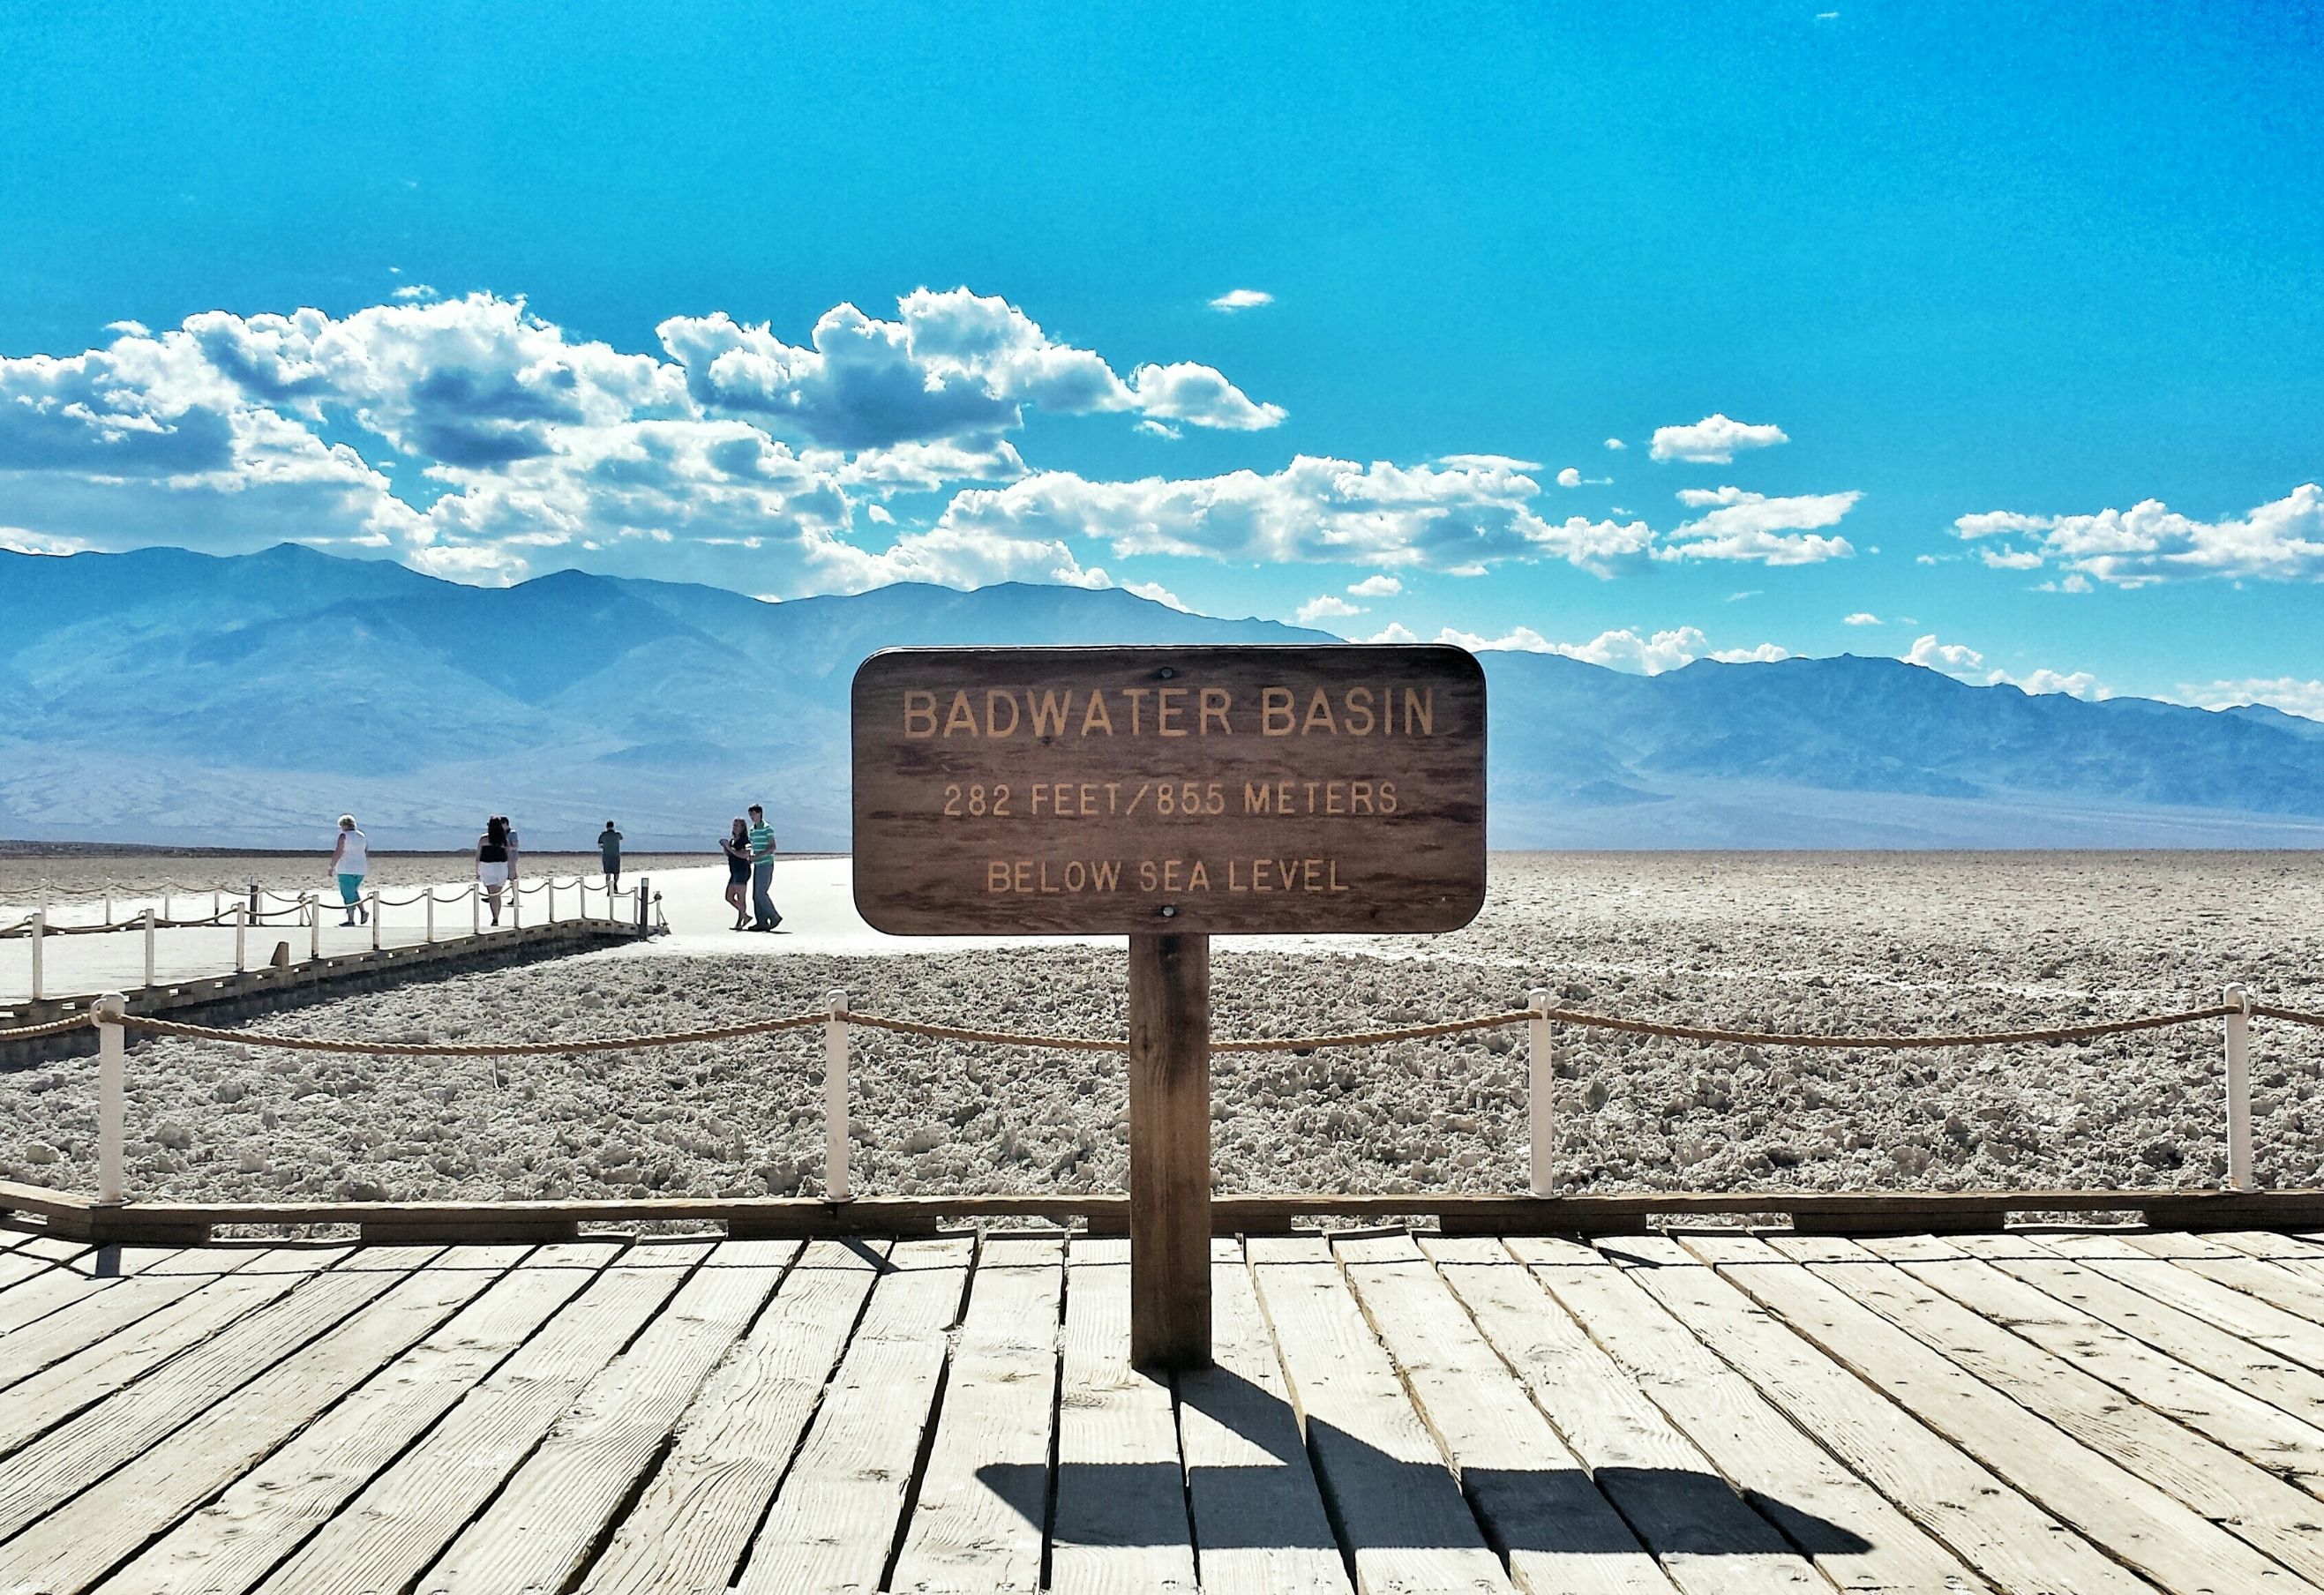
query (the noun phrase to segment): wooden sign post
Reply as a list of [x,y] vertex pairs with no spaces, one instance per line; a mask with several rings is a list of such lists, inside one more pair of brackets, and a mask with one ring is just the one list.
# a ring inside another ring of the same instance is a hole
[[1123,935],[1129,937],[1132,1360],[1148,1366],[1195,1367],[1209,1361],[1209,937],[1213,934],[1410,933],[1457,930],[1481,908],[1485,888],[1485,685],[1474,657],[1451,646],[891,649],[864,661],[853,687],[854,896],[868,924],[894,935]]

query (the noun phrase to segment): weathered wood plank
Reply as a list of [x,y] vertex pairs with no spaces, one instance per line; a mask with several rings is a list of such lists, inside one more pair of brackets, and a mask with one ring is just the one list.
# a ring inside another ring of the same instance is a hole
[[2324,1284],[2202,1237],[2115,1237],[2059,1235],[2043,1237],[2045,1249],[2252,1342],[2282,1359],[2324,1371]]
[[[1812,1272],[2001,1393],[2312,1581],[2324,1580],[2324,1542],[2316,1499],[2234,1451],[2194,1433],[2144,1403],[2137,1384],[2120,1388],[2002,1327],[2021,1323],[2015,1314],[1968,1307],[1920,1279],[1917,1269],[1887,1266],[1870,1251],[1843,1252],[1844,1241],[1791,1243],[1775,1240],[1773,1247],[1806,1263]],[[2040,1299],[2032,1287],[2003,1278],[2010,1291]],[[2319,1434],[2310,1468],[2324,1461],[2324,1434]],[[1794,1246],[1812,1248],[1812,1258],[1799,1256]]]
[[584,1286],[619,1249],[602,1242],[538,1249],[418,1346],[399,1358],[106,1581],[107,1595],[241,1595],[265,1576]]
[[72,1595],[89,1587],[143,1544],[235,1480],[345,1395],[481,1293],[517,1259],[521,1248],[478,1248],[433,1259],[271,1370],[269,1374],[136,1455],[106,1479],[55,1509],[0,1550],[0,1565],[48,1595]]
[[719,1245],[627,1350],[589,1381],[532,1454],[422,1578],[431,1595],[481,1595],[484,1591],[562,1590],[578,1575],[711,1370],[746,1330],[798,1254],[798,1242],[732,1240]]
[[2028,1410],[1756,1238],[1687,1236],[1685,1245],[1752,1299],[2113,1555],[2172,1590],[2221,1587],[2262,1590],[2299,1587],[2280,1565],[2162,1490]]
[[323,1254],[291,1252],[280,1257],[296,1269],[266,1268],[268,1254],[235,1254],[236,1271],[226,1277],[187,1271],[154,1281],[156,1288],[147,1294],[124,1297],[115,1309],[115,1295],[144,1281],[127,1281],[69,1310],[54,1314],[0,1342],[0,1356],[40,1369],[12,1385],[0,1403],[0,1455],[24,1446],[43,1432],[128,1389],[155,1369],[297,1288],[308,1269],[319,1271],[346,1256],[344,1251]]
[[709,1248],[688,1243],[632,1247],[482,1383],[469,1389],[421,1443],[388,1468],[260,1586],[281,1595],[365,1595],[409,1587],[510,1475],[572,1397],[660,1308]]
[[1133,1367],[1129,1355],[1131,1302],[1130,1240],[1082,1237],[1069,1242],[1050,1589],[1082,1595],[1136,1595],[1139,1591],[1192,1591],[1196,1584],[1185,1486],[1168,1376]]
[[891,1581],[896,1591],[1031,1590],[1038,1587],[1042,1570],[1064,1268],[1063,1239],[987,1237],[982,1247],[934,1440],[921,1479],[919,1494]]
[[[1795,1590],[1819,1582],[1780,1537],[1688,1451],[1689,1467],[1669,1471],[1635,1468],[1624,1458],[1593,1474],[1592,1437],[1584,1432],[1562,1440],[1512,1367],[1546,1374],[1551,1363],[1533,1360],[1545,1344],[1542,1323],[1563,1316],[1504,1251],[1496,1268],[1456,1263],[1440,1274],[1409,1235],[1345,1240],[1334,1249],[1366,1315],[1399,1370],[1421,1416],[1453,1468],[1489,1543],[1507,1559],[1510,1578],[1523,1590],[1591,1595],[1669,1595],[1674,1577],[1688,1590]],[[1596,1372],[1585,1360],[1550,1376],[1557,1383],[1577,1383]],[[1716,1543],[1715,1558],[1699,1581],[1686,1577],[1701,1549]],[[1563,1351],[1593,1351],[1568,1322]],[[1655,1560],[1657,1552],[1671,1561],[1671,1577]]]
[[2187,1428],[2315,1491],[2324,1488],[2324,1431],[2167,1354],[1990,1263],[1967,1259],[1903,1265],[1911,1277],[1959,1303],[1971,1313],[2007,1326],[2017,1338],[2053,1355]]
[[1325,1240],[1254,1240],[1248,1244],[1260,1299],[1273,1329],[1296,1409],[1361,1591],[1508,1591],[1513,1588],[1430,1434],[1415,1411],[1391,1362],[1347,1286]]
[[0,1470],[0,1539],[15,1534],[222,1401],[226,1401],[354,1313],[391,1289],[432,1253],[399,1251],[353,1258],[328,1270],[312,1268],[318,1253],[301,1258],[309,1271],[275,1277],[285,1287],[278,1299],[245,1301],[239,1315],[151,1374],[43,1434]]
[[[1766,1313],[1672,1240],[1641,1238],[1602,1245],[1600,1253],[1624,1264],[1624,1274],[1855,1471],[2002,1590],[2022,1595],[2154,1595],[2153,1587],[2079,1536],[1978,1461],[1905,1413],[1862,1379]],[[1514,1252],[1544,1268],[1572,1268],[1571,1255],[1584,1249],[1548,1241],[1512,1241]],[[1544,1273],[1554,1295],[1568,1276]]]
[[[1982,1580],[1877,1490],[1832,1458],[1742,1376],[1713,1354],[1621,1270],[1584,1248],[1572,1247],[1574,1264],[1530,1268],[1524,1278],[1574,1319],[1609,1363],[1604,1377],[1627,1377],[1729,1481],[1837,1586],[1849,1590],[1952,1591],[1983,1588]],[[1423,1242],[1459,1290],[1472,1268],[1506,1269],[1513,1253],[1496,1241],[1457,1240]],[[1551,1361],[1536,1377],[1567,1378]]]
[[65,1264],[0,1298],[0,1391],[13,1386],[45,1367],[111,1335],[250,1262],[247,1250],[219,1253],[180,1252],[171,1249],[118,1248],[115,1271],[97,1277]]
[[[2324,1374],[2294,1363],[2077,1262],[2051,1254],[2041,1258],[1993,1256],[1992,1265],[2060,1301],[2142,1341],[2190,1369],[2210,1375],[2313,1425],[2324,1426]],[[1987,1254],[1973,1240],[1963,1248],[1979,1258]]]
[[1231,1240],[1212,1241],[1213,1366],[1176,1375],[1181,1449],[1186,1471],[1187,1498],[1200,1553],[1201,1588],[1209,1595],[1349,1595],[1349,1580],[1241,1248]]
[[888,1245],[825,1240],[809,1243],[751,1332],[702,1388],[675,1431],[670,1453],[580,1585],[583,1595],[720,1595],[727,1589],[805,1431],[888,1254]]
[[805,1595],[810,1591],[860,1592],[876,1590],[899,1535],[899,1522],[945,1367],[948,1332],[958,1320],[975,1244],[966,1237],[897,1242],[805,1441],[754,1540],[737,1595]]

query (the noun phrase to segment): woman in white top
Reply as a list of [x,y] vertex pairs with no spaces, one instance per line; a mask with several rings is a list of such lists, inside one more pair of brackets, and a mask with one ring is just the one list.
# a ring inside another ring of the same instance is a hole
[[352,815],[342,815],[337,821],[338,832],[330,866],[339,887],[346,916],[342,924],[351,927],[368,920],[368,910],[361,903],[362,886],[368,871],[367,840]]

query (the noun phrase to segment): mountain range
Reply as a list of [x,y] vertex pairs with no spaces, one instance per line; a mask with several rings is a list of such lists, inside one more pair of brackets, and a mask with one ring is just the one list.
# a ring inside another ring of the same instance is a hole
[[[710,849],[730,815],[762,798],[794,850],[847,845],[847,691],[856,663],[880,647],[918,644],[1314,642],[1338,640],[1274,622],[1197,616],[1120,591],[1009,584],[964,592],[918,584],[774,604],[715,588],[562,572],[504,589],[462,586],[399,567],[285,545],[254,555],[218,558],[171,549],[64,556],[0,555],[0,834],[22,839],[305,846],[350,807],[382,847],[464,844],[487,810],[516,815],[533,846],[582,846],[610,815],[632,845]],[[1730,665],[1704,660],[1654,677],[1632,676],[1560,655],[1489,651],[1490,838],[1496,847],[2324,846],[2324,725],[2264,708],[2206,711],[2133,697],[2097,702],[1966,684],[1897,659],[1850,657]]]

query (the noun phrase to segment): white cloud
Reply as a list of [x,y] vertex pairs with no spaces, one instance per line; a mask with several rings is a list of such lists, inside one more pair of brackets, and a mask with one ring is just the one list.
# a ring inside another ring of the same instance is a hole
[[2044,563],[2043,555],[2036,550],[1986,548],[1978,550],[1980,561],[1987,568],[2011,570],[2027,570],[2040,568]]
[[1180,429],[1167,422],[1148,418],[1140,420],[1134,424],[1133,430],[1139,433],[1168,440],[1177,440],[1183,436]]
[[1364,597],[1381,597],[1397,595],[1402,592],[1403,585],[1400,578],[1383,573],[1371,576],[1348,587],[1347,591],[1351,595]]
[[1857,612],[1845,616],[1842,624],[1852,626],[1877,626],[1883,623],[1878,615],[1867,612]]
[[1654,535],[1643,523],[1591,522],[1577,516],[1560,525],[1542,521],[1528,505],[1540,488],[1533,479],[1503,466],[1467,468],[1372,465],[1302,456],[1276,474],[1240,471],[1212,478],[1093,482],[1069,472],[1041,472],[999,489],[966,489],[954,497],[938,524],[1001,530],[1017,536],[1093,538],[1107,542],[1117,556],[1165,555],[1209,558],[1239,563],[1326,562],[1465,572],[1501,563],[1560,558],[1591,570],[1646,551]]
[[[1688,625],[1644,636],[1629,629],[1609,630],[1582,644],[1553,641],[1533,628],[1519,626],[1498,639],[1446,628],[1434,640],[1478,651],[1524,651],[1555,654],[1635,674],[1656,675],[1707,657],[1726,663],[1771,662],[1791,657],[1786,650],[1769,642],[1751,648],[1709,651],[1704,632]],[[1373,641],[1417,641],[1398,625]]]
[[2283,581],[2324,581],[2324,487],[2311,482],[2298,486],[2283,498],[2256,506],[2241,517],[2204,522],[2173,512],[2159,500],[2144,500],[2126,512],[2110,508],[2092,514],[2046,517],[1999,511],[1960,516],[1954,523],[1955,535],[1969,540],[2008,533],[2035,537],[2034,546],[1997,553],[1980,549],[1986,564],[2013,570],[2054,565],[2089,580],[2131,588],[2166,580],[2207,576]]
[[1414,644],[1422,641],[1418,636],[1400,622],[1394,622],[1365,641],[1374,643],[1402,644]]
[[1230,314],[1274,303],[1274,296],[1267,291],[1238,287],[1208,301],[1211,309]]
[[1731,486],[1712,490],[1685,490],[1679,494],[1682,502],[1694,507],[1716,506],[1696,521],[1680,525],[1655,555],[1659,559],[1758,560],[1772,566],[1811,564],[1853,556],[1853,547],[1844,537],[1800,534],[1838,523],[1862,496],[1858,492],[1773,498]]
[[1627,449],[1628,444],[1618,438],[1609,437],[1604,440],[1603,446],[1606,449],[1618,451]]
[[1364,609],[1335,595],[1323,595],[1301,604],[1296,613],[1301,624],[1311,625],[1321,620],[1349,617],[1367,613]]
[[2324,721],[2324,681],[2284,678],[2218,680],[2199,685],[2182,684],[2177,689],[2182,701],[2210,709],[2262,704],[2310,720]]
[[1576,487],[1582,484],[1582,479],[1577,468],[1570,466],[1563,469],[1557,474],[1556,480],[1559,486],[1568,488]]
[[399,286],[392,290],[392,298],[406,301],[435,299],[438,297],[437,290],[431,285],[414,283]]
[[1174,594],[1158,583],[1149,582],[1129,582],[1120,584],[1121,589],[1133,595],[1181,612],[1188,612],[1188,606]]
[[2090,701],[2102,701],[2114,696],[2111,690],[2089,671],[2062,673],[2043,667],[2019,678],[2000,668],[1990,667],[1983,652],[1967,645],[1941,643],[1933,632],[1919,637],[1901,659],[1971,685],[1987,686],[2015,685],[2031,696],[2061,694]]
[[1789,650],[1771,642],[1763,642],[1752,648],[1715,650],[1709,656],[1717,662],[1731,664],[1779,662],[1793,657]]
[[1653,433],[1650,452],[1655,461],[1679,460],[1710,464],[1729,464],[1738,451],[1765,447],[1790,441],[1786,434],[1775,424],[1753,424],[1736,421],[1719,412],[1690,425],[1660,427]]
[[1483,471],[1503,470],[1518,473],[1532,473],[1543,468],[1539,462],[1528,461],[1504,455],[1489,453],[1462,453],[1439,456],[1437,463],[1459,469]]
[[1286,419],[1286,411],[1273,403],[1255,403],[1214,369],[1190,362],[1164,365],[1144,365],[1133,372],[1130,383],[1138,402],[1148,416],[1179,420],[1211,429],[1252,430],[1272,428]]

